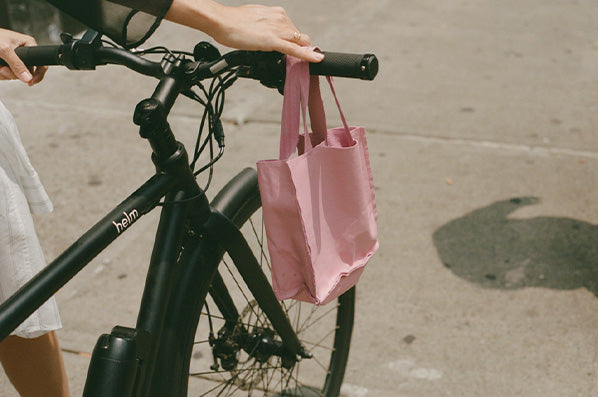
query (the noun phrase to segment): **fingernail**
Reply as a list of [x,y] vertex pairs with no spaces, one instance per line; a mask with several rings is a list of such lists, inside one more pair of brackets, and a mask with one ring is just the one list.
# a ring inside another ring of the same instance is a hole
[[25,71],[20,74],[19,79],[24,82],[28,82],[27,83],[33,78],[32,74],[28,71]]
[[315,57],[318,61],[322,61],[324,58],[324,54],[317,52],[315,52]]

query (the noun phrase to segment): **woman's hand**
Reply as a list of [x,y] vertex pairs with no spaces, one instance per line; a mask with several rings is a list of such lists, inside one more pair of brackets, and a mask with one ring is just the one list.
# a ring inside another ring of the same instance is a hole
[[278,51],[287,54],[312,62],[319,62],[323,59],[323,55],[305,47],[310,44],[310,38],[307,34],[301,33],[287,15],[284,9],[279,7],[269,7],[258,5],[247,5],[236,7],[224,6],[211,0],[174,0],[166,16],[168,20],[201,30],[211,36],[220,44],[230,47],[245,50]]
[[0,29],[0,57],[10,66],[0,66],[0,80],[9,80],[18,79],[32,86],[42,81],[47,70],[47,66],[39,66],[34,68],[28,69],[15,52],[14,49],[22,46],[34,46],[38,44],[32,37],[12,31],[4,29]]

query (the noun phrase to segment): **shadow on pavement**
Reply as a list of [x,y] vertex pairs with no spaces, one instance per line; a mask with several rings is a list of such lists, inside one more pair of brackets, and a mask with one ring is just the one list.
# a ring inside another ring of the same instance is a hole
[[538,203],[540,199],[533,197],[525,197],[500,201],[467,214],[440,227],[433,235],[433,240],[439,255],[445,266],[459,277],[488,288],[513,289],[528,287],[541,287],[566,290],[584,287],[598,297],[598,226],[575,219],[551,217],[539,217],[524,219],[509,219],[508,215],[522,207]]

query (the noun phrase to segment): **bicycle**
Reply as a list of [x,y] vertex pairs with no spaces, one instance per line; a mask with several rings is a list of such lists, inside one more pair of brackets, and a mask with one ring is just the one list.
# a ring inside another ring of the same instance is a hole
[[[27,284],[0,306],[0,340],[4,338],[44,302],[141,217],[157,207],[162,208],[135,329],[117,326],[108,334],[101,335],[92,353],[83,397],[184,396],[198,388],[198,395],[339,396],[348,358],[353,324],[355,290],[351,289],[340,297],[336,303],[321,307],[295,302],[278,302],[269,283],[269,264],[260,214],[260,198],[255,169],[241,170],[210,202],[205,193],[211,181],[213,168],[224,152],[224,130],[220,119],[224,104],[224,92],[239,78],[251,78],[282,92],[286,59],[282,54],[271,52],[232,51],[223,55],[211,44],[203,42],[195,46],[193,54],[157,47],[146,50],[126,50],[106,41],[96,31],[88,30],[79,40],[64,33],[62,45],[18,48],[18,55],[29,65],[62,65],[74,70],[94,70],[98,65],[115,64],[160,80],[152,96],[139,102],[134,113],[134,123],[139,126],[140,135],[150,143],[156,174],[98,222]],[[176,139],[167,121],[168,114],[180,94],[199,102],[205,108],[192,158]],[[373,80],[379,68],[375,55],[346,54],[326,52],[323,63],[310,65],[310,73]],[[208,172],[206,186],[200,186],[196,176]],[[162,54],[160,62],[147,59],[152,54]],[[199,167],[200,157],[207,151],[210,157]]]

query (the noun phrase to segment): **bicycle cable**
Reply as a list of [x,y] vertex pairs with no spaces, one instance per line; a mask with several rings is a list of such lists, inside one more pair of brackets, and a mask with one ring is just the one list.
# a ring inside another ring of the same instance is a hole
[[[205,193],[211,184],[213,176],[213,166],[224,154],[224,132],[221,119],[224,107],[225,91],[237,80],[237,70],[235,68],[222,75],[215,76],[207,89],[201,82],[197,82],[194,86],[181,92],[185,96],[199,103],[204,109],[199,126],[192,158],[190,162],[190,168],[196,178],[201,174],[208,170],[207,180],[203,190]],[[145,49],[130,49],[136,56],[161,54],[191,56],[194,54],[185,51],[171,50],[163,46],[156,46]],[[197,168],[197,163],[207,147],[209,151],[209,160],[203,165]],[[176,203],[190,201],[197,197],[190,197],[184,199],[161,202],[157,204],[161,206]],[[192,89],[198,87],[204,98]],[[218,154],[214,150],[214,139],[218,146]],[[114,43],[105,40],[105,43],[117,47]],[[204,138],[204,131],[207,125],[207,131]]]
[[[182,92],[183,95],[202,105],[204,109],[198,129],[195,145],[192,158],[190,162],[190,167],[196,179],[201,174],[208,170],[206,183],[200,195],[183,199],[167,201],[165,200],[159,203],[160,206],[190,201],[205,193],[210,186],[213,178],[213,165],[224,155],[224,131],[221,119],[224,107],[225,96],[225,92],[237,79],[236,71],[234,69],[223,76],[215,76],[207,88],[200,82],[194,85],[202,92],[204,98],[191,88]],[[197,165],[198,161],[207,148],[209,151],[209,159],[205,164],[199,167]],[[215,153],[214,140],[218,146],[218,153]],[[152,51],[159,51],[159,49],[149,49]],[[204,132],[207,126],[207,130],[204,137]]]

